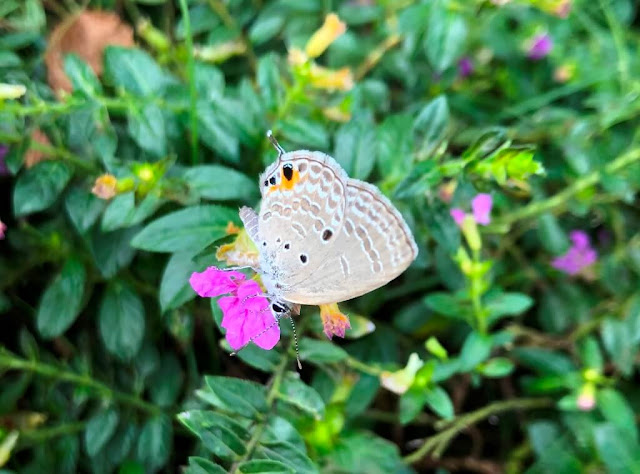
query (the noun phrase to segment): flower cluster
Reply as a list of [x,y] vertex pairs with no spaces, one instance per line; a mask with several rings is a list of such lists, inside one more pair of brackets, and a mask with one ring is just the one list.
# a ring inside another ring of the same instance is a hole
[[[472,215],[473,220],[478,224],[483,225],[488,225],[490,222],[490,215],[493,203],[491,195],[482,193],[475,196],[471,201]],[[461,208],[453,208],[450,212],[451,216],[458,225],[462,226],[467,215]]]
[[225,295],[218,300],[218,304],[223,313],[223,317],[221,325],[226,331],[226,339],[232,349],[239,350],[250,342],[254,343],[259,347],[266,350],[272,349],[280,339],[280,329],[269,307],[269,302],[255,280],[246,280],[245,274],[235,271],[225,271],[212,266],[201,272],[194,272],[190,278],[190,283],[195,292],[202,297],[216,297]]

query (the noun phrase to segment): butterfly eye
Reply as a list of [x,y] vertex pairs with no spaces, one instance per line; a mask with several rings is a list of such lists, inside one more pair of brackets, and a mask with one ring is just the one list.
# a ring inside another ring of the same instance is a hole
[[291,181],[293,177],[293,165],[289,163],[288,163],[284,165],[282,171],[284,176],[287,181]]

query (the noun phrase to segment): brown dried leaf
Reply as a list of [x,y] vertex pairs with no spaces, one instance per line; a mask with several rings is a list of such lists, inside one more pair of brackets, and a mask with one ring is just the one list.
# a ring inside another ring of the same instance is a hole
[[133,30],[130,26],[122,22],[118,16],[110,12],[86,10],[69,18],[54,28],[49,40],[49,45],[45,55],[45,60],[48,70],[48,81],[51,88],[57,92],[61,90],[71,92],[72,86],[64,71],[64,55],[74,53],[87,62],[95,73],[100,76],[103,69],[103,50],[110,45],[129,47],[134,45]]

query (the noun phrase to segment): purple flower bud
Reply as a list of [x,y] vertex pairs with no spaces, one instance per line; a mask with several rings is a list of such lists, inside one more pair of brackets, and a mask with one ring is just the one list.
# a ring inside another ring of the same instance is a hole
[[536,35],[532,40],[528,52],[528,58],[534,60],[539,60],[547,56],[551,51],[553,47],[553,43],[551,37],[547,33]]
[[471,75],[474,70],[474,66],[472,61],[470,57],[466,56],[459,60],[458,65],[458,72],[460,77],[465,78]]

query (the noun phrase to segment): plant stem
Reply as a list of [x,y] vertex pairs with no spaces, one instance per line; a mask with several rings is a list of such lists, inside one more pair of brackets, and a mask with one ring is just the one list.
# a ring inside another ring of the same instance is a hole
[[[486,334],[487,328],[485,311],[483,311],[481,299],[482,292],[481,288],[482,282],[482,276],[479,275],[474,271],[470,277],[470,294],[475,318],[476,328],[481,334]],[[472,260],[474,268],[476,268],[481,264],[479,250],[474,249],[472,253]]]
[[508,229],[512,224],[520,220],[536,216],[563,206],[572,198],[579,193],[589,187],[598,183],[605,174],[613,174],[630,165],[640,161],[640,148],[634,148],[615,159],[601,169],[589,173],[578,179],[572,184],[562,191],[551,197],[541,201],[533,202],[513,212],[504,215],[498,218],[491,224],[490,228],[495,228],[504,227]]
[[384,55],[387,52],[399,43],[401,39],[400,35],[394,32],[378,45],[375,49],[370,52],[361,64],[357,67],[354,78],[357,81],[361,80],[371,69],[377,65]]
[[191,153],[192,165],[199,163],[198,152],[198,130],[197,107],[197,93],[195,81],[195,67],[193,49],[193,41],[190,22],[190,18],[186,0],[179,0],[180,8],[184,23],[185,33],[185,38],[187,50],[187,73],[189,85],[190,105],[189,113],[190,115],[190,131]]
[[628,90],[627,86],[629,78],[629,55],[625,44],[624,35],[624,31],[620,28],[620,24],[610,8],[610,0],[600,0],[599,3],[610,29],[613,39],[616,51],[617,61],[618,76],[620,84],[621,90]]
[[361,372],[378,377],[383,373],[383,370],[377,367],[371,366],[352,357],[348,357],[346,360],[346,364],[350,367]]
[[10,369],[31,372],[46,377],[75,384],[84,387],[90,388],[94,390],[103,397],[113,399],[141,410],[155,415],[163,413],[163,410],[157,406],[140,399],[134,395],[118,391],[92,378],[88,375],[82,375],[68,371],[63,368],[43,363],[36,360],[27,360],[12,354],[5,350],[0,349],[0,369]]
[[[284,352],[280,363],[276,369],[272,378],[270,388],[267,394],[267,402],[268,412],[272,409],[276,400],[283,377],[289,362],[288,356],[293,340]],[[246,451],[238,460],[234,462],[228,472],[235,473],[239,465],[244,462],[250,460],[260,440],[268,421],[268,415],[258,422],[246,447]]]
[[426,439],[423,445],[417,450],[403,458],[406,463],[411,464],[420,460],[426,455],[431,453],[433,458],[439,458],[454,437],[463,430],[492,415],[513,410],[542,408],[552,406],[553,400],[546,398],[526,398],[524,399],[515,399],[495,402],[475,411],[459,416],[452,420],[439,423],[445,425],[441,427],[441,432]]

